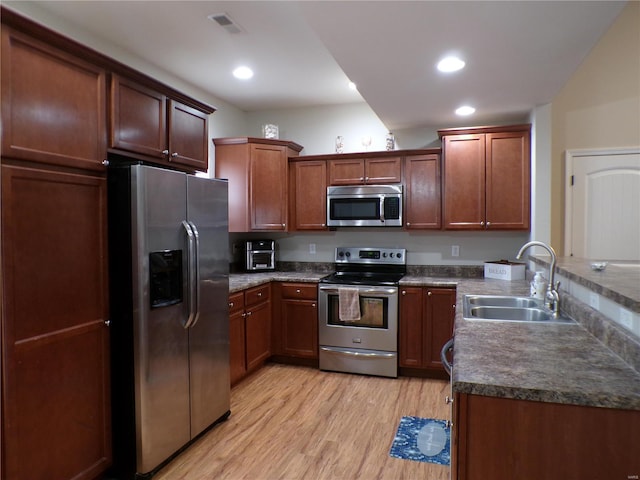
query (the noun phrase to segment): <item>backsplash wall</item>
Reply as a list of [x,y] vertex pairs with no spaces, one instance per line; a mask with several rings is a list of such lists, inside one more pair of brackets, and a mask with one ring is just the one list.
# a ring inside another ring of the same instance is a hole
[[[335,247],[343,246],[399,247],[407,249],[407,264],[412,265],[480,265],[487,260],[507,259],[514,260],[519,248],[529,240],[529,232],[454,232],[432,231],[411,233],[399,230],[390,230],[359,228],[357,229],[340,229],[335,231],[310,233],[235,233],[230,236],[231,244],[247,239],[258,239],[263,238],[276,240],[277,246],[276,260],[295,262],[334,262]],[[459,246],[459,256],[454,258],[451,254],[452,245]],[[315,245],[316,254],[310,254],[310,244]]]

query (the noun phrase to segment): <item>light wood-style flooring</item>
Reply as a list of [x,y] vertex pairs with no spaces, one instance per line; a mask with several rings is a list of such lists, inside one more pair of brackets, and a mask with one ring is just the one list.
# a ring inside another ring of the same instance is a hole
[[409,415],[450,420],[449,408],[443,400],[449,393],[449,382],[403,377],[393,379],[320,371],[312,368],[275,364],[268,364],[231,390],[231,415],[227,421],[216,426],[158,473],[156,480],[201,479],[219,480],[226,479],[268,480],[277,479],[305,480],[406,479],[444,480],[449,478],[449,467],[434,464],[397,459],[388,455],[401,416]]

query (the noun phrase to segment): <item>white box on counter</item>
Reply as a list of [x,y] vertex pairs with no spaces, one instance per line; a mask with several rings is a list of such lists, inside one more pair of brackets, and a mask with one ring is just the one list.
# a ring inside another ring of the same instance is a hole
[[520,263],[512,262],[505,260],[500,260],[496,261],[484,262],[484,277],[505,280],[520,280],[525,278],[525,263]]

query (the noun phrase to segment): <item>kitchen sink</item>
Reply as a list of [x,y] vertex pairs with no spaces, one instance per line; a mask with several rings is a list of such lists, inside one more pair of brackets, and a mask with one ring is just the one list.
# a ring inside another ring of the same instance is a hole
[[469,303],[474,306],[512,307],[522,308],[523,307],[532,307],[539,308],[543,305],[542,300],[538,300],[530,297],[506,296],[478,295],[469,295],[468,298]]
[[545,307],[542,300],[527,297],[509,296],[481,295],[467,295],[464,297],[463,310],[463,315],[466,320],[495,321],[520,322],[543,323],[575,323],[572,319],[562,316],[554,317],[552,311]]

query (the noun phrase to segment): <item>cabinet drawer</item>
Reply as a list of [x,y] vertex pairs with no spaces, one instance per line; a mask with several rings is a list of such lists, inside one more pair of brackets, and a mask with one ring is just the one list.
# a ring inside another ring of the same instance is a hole
[[298,299],[317,300],[317,284],[299,283],[283,283],[281,289],[283,298],[294,299]]
[[244,309],[244,295],[242,291],[237,293],[231,294],[229,296],[229,313],[231,314],[239,310]]
[[269,300],[270,296],[270,284],[267,284],[249,289],[245,291],[245,305],[248,307]]

